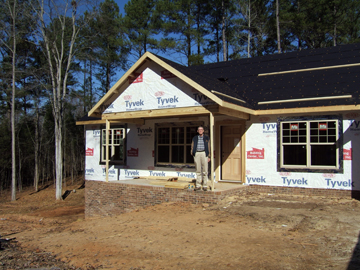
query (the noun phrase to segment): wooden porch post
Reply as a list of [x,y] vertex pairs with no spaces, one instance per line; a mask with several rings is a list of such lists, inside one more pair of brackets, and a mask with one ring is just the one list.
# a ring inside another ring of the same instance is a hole
[[211,164],[211,180],[212,186],[211,190],[214,191],[214,181],[215,183],[214,174],[214,116],[212,112],[210,114],[210,140],[211,156],[210,160]]
[[110,121],[106,119],[106,134],[105,139],[106,137],[106,147],[105,151],[106,157],[105,155],[106,163],[106,169],[105,167],[106,173],[106,182],[108,182],[109,174],[109,137],[110,125]]

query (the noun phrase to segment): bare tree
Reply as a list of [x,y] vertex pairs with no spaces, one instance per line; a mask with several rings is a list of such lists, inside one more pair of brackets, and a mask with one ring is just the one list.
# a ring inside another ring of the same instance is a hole
[[[237,10],[242,18],[241,22],[236,23],[239,30],[238,34],[236,35],[241,39],[246,39],[247,49],[246,48],[247,53],[247,57],[250,58],[251,47],[252,31],[251,31],[253,19],[254,21],[256,17],[256,13],[254,16],[252,13],[251,4],[251,0],[239,0],[236,2]],[[243,38],[242,30],[246,28],[247,35],[246,33],[246,37]]]
[[7,48],[10,53],[12,60],[12,70],[11,68],[12,76],[11,82],[12,88],[12,93],[10,105],[11,109],[11,145],[12,167],[11,196],[11,200],[14,201],[16,200],[16,154],[15,145],[16,141],[15,126],[15,106],[16,84],[16,47],[17,43],[16,36],[16,26],[17,0],[12,1],[8,0],[3,3],[5,4],[4,9],[8,10],[8,14],[10,19],[9,24],[4,27],[3,30],[6,34],[8,38],[6,43],[5,39],[1,38],[1,44]]
[[15,141],[15,105],[16,83],[15,85],[16,77],[16,65],[15,67],[16,61],[16,6],[17,2],[18,1],[14,0],[12,10],[9,1],[8,2],[9,11],[11,15],[12,19],[12,36],[13,40],[12,51],[12,90],[11,113],[11,120],[12,142],[12,193],[11,200],[14,201],[16,200],[16,164]]
[[62,143],[64,108],[64,104],[67,93],[68,81],[71,65],[76,53],[75,47],[75,43],[79,34],[80,28],[78,24],[79,20],[77,13],[80,5],[80,1],[72,0],[64,0],[60,1],[52,0],[44,1],[46,0],[33,0],[33,9],[38,21],[37,44],[42,44],[43,48],[43,52],[49,66],[49,71],[51,83],[48,90],[50,97],[55,125],[55,148],[56,200],[62,200],[63,165],[62,156]]

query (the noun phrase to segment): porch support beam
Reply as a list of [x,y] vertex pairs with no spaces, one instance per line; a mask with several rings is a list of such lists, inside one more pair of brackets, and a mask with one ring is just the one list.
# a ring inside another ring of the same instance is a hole
[[106,141],[106,147],[105,151],[106,157],[105,156],[106,160],[106,182],[108,182],[109,174],[109,137],[110,125],[110,121],[106,120],[106,137],[105,135]]
[[[123,124],[130,123],[143,125],[145,121],[143,121],[145,120],[140,118],[138,119],[131,119],[113,120],[109,121],[114,124]],[[90,121],[78,121],[77,120],[76,125],[91,125],[106,124],[106,120],[92,120]]]
[[210,152],[211,150],[210,154],[211,170],[211,174],[210,174],[212,186],[211,190],[214,191],[214,181],[215,183],[214,174],[214,137],[214,114],[212,113],[210,113]]
[[248,120],[250,119],[250,115],[247,113],[240,111],[239,111],[232,109],[220,106],[219,109],[219,114],[222,114],[235,117],[238,118]]
[[112,123],[110,124],[127,124],[125,123],[130,124],[128,123],[135,124],[144,125],[145,121],[146,120],[139,118],[135,118],[137,119],[131,119],[115,120],[110,120],[108,121]]
[[107,114],[102,114],[102,119],[113,120],[118,120],[138,118],[149,118],[172,117],[176,117],[189,115],[193,115],[208,114],[211,112],[218,112],[220,106],[216,105],[207,105],[209,106],[188,107],[180,108],[166,109],[152,110],[140,111],[122,112]]

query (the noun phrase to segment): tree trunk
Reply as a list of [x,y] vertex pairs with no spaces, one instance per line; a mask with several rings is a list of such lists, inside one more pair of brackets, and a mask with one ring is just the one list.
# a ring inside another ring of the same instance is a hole
[[[18,189],[19,192],[23,191],[22,190],[22,172],[21,174],[22,168],[22,164],[23,158],[22,160],[21,150],[19,144],[18,145],[18,175],[17,181]],[[19,141],[19,135],[17,141]]]
[[[34,184],[35,192],[39,191],[38,190],[39,176],[39,110],[40,109],[36,108],[35,127],[35,139],[34,146],[35,150],[34,157]],[[38,106],[38,104],[35,105]]]
[[277,33],[277,42],[278,52],[280,55],[281,51],[281,46],[280,29],[279,12],[279,0],[276,0],[276,17]]
[[247,50],[248,58],[250,58],[250,50],[251,34],[251,3],[250,1],[252,0],[249,0],[248,13],[248,35]]
[[56,170],[55,168],[56,180],[56,200],[61,200],[62,198],[62,176],[63,171],[62,166],[63,168],[62,159],[62,128],[61,119],[55,119],[55,162]]
[[217,26],[216,29],[216,46],[217,58],[217,62],[220,62],[220,46],[219,41],[220,43],[219,36],[219,30]]
[[11,11],[10,3],[9,6],[10,14],[12,14],[12,33],[13,37],[12,58],[12,90],[11,113],[11,122],[12,144],[12,185],[11,200],[14,201],[16,200],[16,163],[15,140],[15,97],[16,87],[15,83],[16,79],[15,73],[16,71],[15,67],[16,61],[16,17],[15,13],[16,9],[16,5],[17,1],[15,0],[14,0],[13,5],[13,10]]
[[333,46],[337,46],[337,26],[336,19],[336,15],[337,9],[336,11],[336,6],[334,6],[334,27],[333,42]]
[[[66,160],[67,156],[66,149],[67,144],[66,129],[66,116],[65,116],[61,118],[63,118],[63,127],[62,129],[64,133],[63,134],[63,144],[64,144],[62,153],[63,167],[63,173],[64,187],[66,190],[66,186],[67,168],[67,164]],[[67,115],[64,112],[62,113],[65,115]]]
[[225,22],[226,18],[225,13],[224,0],[222,2],[222,35],[223,51],[223,57],[224,61],[227,61],[227,55],[226,38],[226,24]]

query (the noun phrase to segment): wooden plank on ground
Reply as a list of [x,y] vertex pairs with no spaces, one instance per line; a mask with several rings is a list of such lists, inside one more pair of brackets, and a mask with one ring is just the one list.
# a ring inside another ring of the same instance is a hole
[[178,183],[170,182],[170,183],[168,182],[165,186],[165,188],[169,188],[184,189],[188,188],[189,183]]

